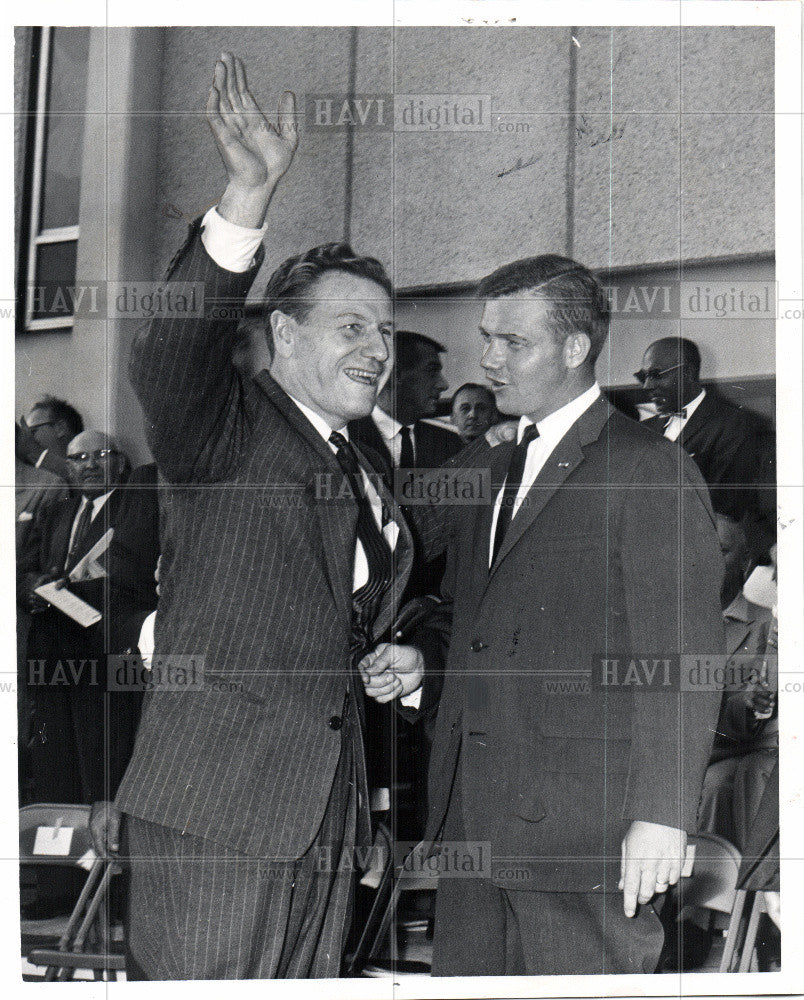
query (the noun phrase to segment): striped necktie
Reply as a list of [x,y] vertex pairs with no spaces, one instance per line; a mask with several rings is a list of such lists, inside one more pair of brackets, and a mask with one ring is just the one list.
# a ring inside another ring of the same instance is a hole
[[364,549],[368,566],[368,580],[353,596],[353,651],[366,648],[372,644],[372,628],[381,600],[391,583],[393,571],[391,551],[377,524],[366,493],[357,456],[349,441],[340,433],[333,431],[328,440],[336,449],[335,455],[349,483],[358,508],[357,535]]

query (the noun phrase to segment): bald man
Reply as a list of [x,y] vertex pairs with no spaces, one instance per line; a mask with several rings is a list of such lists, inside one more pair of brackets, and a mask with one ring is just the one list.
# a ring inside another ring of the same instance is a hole
[[128,460],[111,436],[99,431],[82,431],[69,442],[66,455],[73,491],[31,528],[31,543],[19,569],[19,601],[33,613],[28,648],[27,686],[32,708],[30,747],[21,747],[24,785],[21,791],[22,801],[89,802],[105,797],[104,788],[114,777],[113,753],[108,769],[104,757],[106,623],[104,619],[87,629],[34,593],[41,584],[56,580],[104,615],[108,605],[108,581],[104,563],[123,504],[125,491],[119,489],[129,468]]

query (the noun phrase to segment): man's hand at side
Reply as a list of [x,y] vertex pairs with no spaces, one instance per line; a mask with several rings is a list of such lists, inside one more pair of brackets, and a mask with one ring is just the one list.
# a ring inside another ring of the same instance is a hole
[[645,905],[657,893],[664,893],[670,885],[675,885],[679,880],[686,853],[688,835],[682,830],[649,822],[633,821],[622,843],[621,877],[618,888],[623,892],[623,906],[626,917],[635,916],[637,902]]
[[206,115],[227,173],[228,185],[218,205],[219,214],[231,223],[249,228],[261,228],[274,190],[292,161],[298,142],[294,95],[286,90],[280,101],[277,125],[268,122],[250,92],[242,62],[230,53],[224,51],[215,66],[214,80],[209,92],[206,108]]
[[104,858],[119,852],[120,830],[122,813],[112,801],[98,801],[92,804],[90,815],[89,827],[94,850],[98,857]]
[[421,685],[424,674],[424,661],[421,653],[416,647],[384,643],[380,643],[373,652],[369,653],[360,661],[358,668],[368,696],[383,704],[413,692]]

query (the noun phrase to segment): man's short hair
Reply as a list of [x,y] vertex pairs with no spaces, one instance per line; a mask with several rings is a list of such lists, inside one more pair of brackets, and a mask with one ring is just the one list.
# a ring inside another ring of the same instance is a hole
[[610,313],[607,293],[589,269],[574,260],[559,255],[548,254],[519,260],[500,268],[480,281],[477,291],[480,298],[493,299],[525,293],[540,292],[553,303],[554,309],[552,320],[556,340],[563,343],[566,337],[577,332],[587,334],[591,344],[588,362],[593,363],[599,355],[607,336]]
[[63,421],[69,430],[71,439],[83,431],[84,427],[83,419],[76,409],[65,401],[51,395],[46,395],[32,405],[31,410],[44,409],[48,411],[54,422]]
[[455,401],[461,392],[467,390],[478,390],[487,395],[492,405],[496,408],[496,400],[494,395],[489,386],[473,382],[467,382],[460,386],[453,394],[450,401],[450,410],[454,409]]
[[422,349],[429,347],[439,353],[446,352],[446,347],[429,336],[414,331],[404,330],[397,330],[395,334],[394,345],[395,365],[398,371],[408,371],[416,366],[420,360]]
[[701,362],[701,356],[699,348],[692,340],[681,337],[666,337],[661,338],[650,345],[652,347],[656,345],[666,345],[685,367],[688,368],[693,377],[697,380],[700,374]]
[[266,329],[270,334],[270,315],[275,310],[279,310],[301,322],[305,320],[311,307],[308,293],[317,280],[329,271],[339,271],[375,282],[392,298],[393,294],[392,284],[383,265],[376,258],[356,255],[348,243],[330,243],[316,247],[286,260],[273,272],[266,287],[263,306]]

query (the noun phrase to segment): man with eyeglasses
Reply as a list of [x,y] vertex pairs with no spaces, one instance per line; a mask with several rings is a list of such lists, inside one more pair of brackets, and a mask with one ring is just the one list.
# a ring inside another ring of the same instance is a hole
[[37,468],[43,468],[65,479],[69,479],[69,466],[66,460],[67,447],[73,438],[84,430],[83,420],[77,410],[64,400],[48,395],[39,399],[19,421],[18,450],[22,451],[27,462]]
[[[33,526],[27,552],[19,567],[20,602],[33,613],[28,645],[28,692],[33,706],[27,780],[22,796],[28,801],[91,802],[104,796],[107,775],[104,758],[105,620],[108,604],[108,588],[104,562],[125,497],[120,487],[128,470],[128,460],[110,436],[98,431],[84,431],[73,438],[65,450],[73,492],[52,510],[49,516]],[[105,616],[99,624],[85,628],[34,592],[43,584],[58,581]]]
[[642,368],[634,376],[644,386],[646,398],[656,408],[657,414],[644,422],[668,439],[677,442],[693,458],[710,488],[711,499],[715,511],[738,520],[755,507],[757,496],[755,487],[762,476],[760,450],[761,434],[757,419],[747,411],[730,403],[711,388],[703,388],[700,381],[701,356],[697,344],[686,338],[667,337],[655,341],[645,351]]

